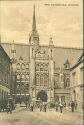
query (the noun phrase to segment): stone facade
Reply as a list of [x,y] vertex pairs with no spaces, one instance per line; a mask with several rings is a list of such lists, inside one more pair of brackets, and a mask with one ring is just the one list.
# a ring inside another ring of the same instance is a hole
[[71,92],[70,91],[71,95],[71,98],[72,100],[77,102],[78,106],[78,109],[82,109],[83,103],[83,97],[84,85],[83,78],[84,64],[83,66],[84,59],[84,55],[83,53],[77,62],[71,69],[71,74],[70,72],[71,76],[70,82],[71,84],[70,88]]
[[5,51],[4,50],[2,46],[0,44],[0,101],[3,100],[7,99],[8,95],[9,93],[10,95],[10,90],[11,76],[11,61],[9,57]]
[[29,94],[33,100],[40,98],[39,93],[45,93],[48,102],[58,101],[64,101],[69,102],[70,100],[70,66],[75,63],[76,60],[81,53],[82,51],[82,49],[78,48],[71,48],[59,47],[55,47],[53,41],[51,37],[49,40],[49,45],[46,46],[42,45],[39,44],[39,36],[36,25],[35,8],[35,6],[34,5],[33,20],[32,31],[29,35],[29,43],[28,45],[24,44],[15,44],[5,43],[2,44],[5,50],[11,58],[12,59],[13,75],[14,79],[13,82],[12,82],[16,89],[17,90],[12,93],[23,95],[27,95]]

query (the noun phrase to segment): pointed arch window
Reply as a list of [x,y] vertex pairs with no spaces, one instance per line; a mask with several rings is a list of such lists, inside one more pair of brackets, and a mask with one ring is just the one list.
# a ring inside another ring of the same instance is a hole
[[26,69],[29,69],[29,64],[26,64]]
[[23,62],[21,65],[22,70],[26,69],[25,68],[25,64]]
[[20,63],[18,63],[16,67],[17,67],[17,70],[20,70],[21,66],[20,68]]
[[29,80],[29,74],[26,74],[26,80],[30,81]]
[[17,74],[17,79],[20,79],[20,74]]

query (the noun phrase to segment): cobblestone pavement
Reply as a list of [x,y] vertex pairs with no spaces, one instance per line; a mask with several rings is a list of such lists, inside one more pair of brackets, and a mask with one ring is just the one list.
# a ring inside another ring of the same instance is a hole
[[6,112],[0,113],[0,125],[83,125],[83,113],[81,112],[76,112],[72,113],[71,111],[67,110],[67,109],[62,112],[64,113],[56,112],[55,109],[47,110],[47,112],[40,112],[38,108],[38,110],[36,109],[32,112],[27,109],[24,107],[20,107],[18,108],[14,111],[13,110],[12,114],[7,114]]

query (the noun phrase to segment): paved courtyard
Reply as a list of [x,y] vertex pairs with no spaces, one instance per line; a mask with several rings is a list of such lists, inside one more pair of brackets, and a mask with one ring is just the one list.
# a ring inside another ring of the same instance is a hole
[[65,110],[64,109],[63,113],[57,112],[53,109],[51,110],[47,110],[47,112],[42,112],[44,111],[40,112],[39,110],[35,109],[34,112],[29,111],[29,110],[24,107],[21,107],[17,108],[14,112],[13,110],[12,114],[8,114],[5,112],[0,113],[0,125],[83,125],[83,114],[79,112],[76,112],[72,113],[71,111]]

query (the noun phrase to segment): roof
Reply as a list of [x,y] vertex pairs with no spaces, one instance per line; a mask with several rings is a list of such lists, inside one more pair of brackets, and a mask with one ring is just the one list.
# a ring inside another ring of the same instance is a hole
[[[55,63],[55,67],[62,67],[65,63],[67,60],[67,58],[70,63],[70,66],[73,66],[77,61],[79,56],[80,57],[81,56],[83,49],[79,48],[73,48],[59,47],[54,46],[53,49],[53,53],[52,51],[53,57],[53,59]],[[23,59],[27,60],[28,62],[29,60],[30,56],[30,52],[29,48],[30,50],[30,45],[24,44],[15,44],[16,54],[16,59],[19,59],[20,56],[24,58]],[[11,58],[12,54],[11,56],[11,52],[12,44],[10,43],[2,43],[2,45],[5,51],[6,51],[10,58]],[[44,46],[40,45],[41,48],[47,51],[48,51],[49,46],[48,45]]]
[[4,54],[6,59],[8,59],[9,62],[11,62],[11,61],[10,57],[9,57],[7,52],[5,51],[4,46],[3,48],[0,44],[0,52]]
[[[76,63],[72,66],[70,70],[71,70],[71,71],[77,67],[82,63],[84,63],[84,53],[83,51],[80,57],[79,57]],[[84,66],[83,65],[83,67],[84,67]]]

